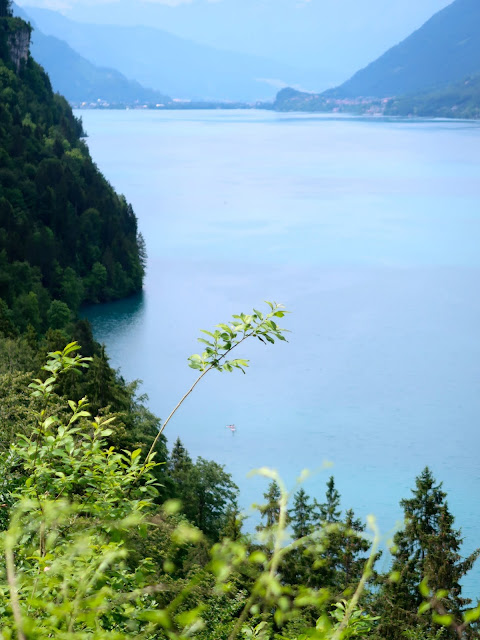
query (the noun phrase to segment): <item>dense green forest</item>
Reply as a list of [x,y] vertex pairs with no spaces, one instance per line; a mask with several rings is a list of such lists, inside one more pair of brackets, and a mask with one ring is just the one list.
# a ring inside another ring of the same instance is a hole
[[[64,98],[52,92],[47,74],[29,56],[16,70],[9,43],[10,32],[31,32],[25,21],[10,16],[9,2],[0,0],[1,29],[0,87],[2,98],[0,109],[0,153],[3,159],[0,174],[0,237],[2,245],[0,256],[0,366],[2,397],[0,440],[5,453],[16,430],[28,432],[34,423],[25,382],[40,373],[48,352],[60,349],[72,339],[81,342],[83,355],[92,359],[84,376],[66,375],[59,384],[59,395],[77,401],[88,395],[91,413],[117,417],[108,442],[119,449],[143,447],[146,453],[158,432],[160,421],[145,408],[145,398],[138,395],[138,383],[128,383],[110,367],[104,348],[94,341],[88,321],[77,318],[80,305],[85,302],[97,302],[121,297],[142,289],[145,256],[143,241],[137,230],[137,220],[130,205],[112,189],[93,162],[82,138],[82,127]],[[182,484],[182,492],[188,485],[198,501],[201,494],[196,478],[209,476],[220,494],[226,487],[233,500],[236,488],[217,463],[203,460],[193,463],[185,452],[191,465],[189,481]],[[203,513],[203,507],[190,502],[189,509],[195,522],[209,521],[205,528],[216,532],[221,526],[222,508],[216,504],[218,522]],[[165,486],[161,497],[175,495],[173,478],[179,469],[165,464],[158,472]],[[157,460],[167,461],[166,440],[162,437],[156,446]]]
[[[117,195],[95,165],[82,138],[82,125],[74,116],[65,98],[53,93],[47,76],[28,54],[29,26],[20,19],[7,17],[2,20],[0,35],[0,263],[1,267],[0,294],[1,299],[0,322],[24,332],[29,325],[39,333],[49,327],[62,328],[83,303],[109,300],[128,295],[141,289],[144,270],[144,244],[138,233],[135,213],[123,197]],[[16,60],[12,59],[11,51],[20,57]]]
[[[378,640],[476,638],[480,608],[461,596],[460,580],[474,564],[480,549],[464,559],[460,554],[461,534],[455,529],[444,491],[427,467],[418,477],[411,496],[401,501],[406,525],[393,537],[391,568],[380,572],[379,536],[372,518],[368,523],[373,536],[351,510],[343,511],[333,476],[329,478],[323,500],[310,497],[302,487],[290,496],[277,473],[264,468],[258,472],[270,480],[261,505],[256,534],[246,534],[237,504],[237,488],[221,465],[198,458],[194,463],[179,438],[168,455],[163,439],[155,457],[145,453],[153,438],[145,437],[143,408],[133,406],[116,415],[103,410],[95,421],[87,400],[72,401],[61,395],[74,371],[92,366],[92,360],[77,355],[77,345],[73,342],[64,349],[49,353],[42,373],[26,388],[28,376],[17,371],[1,375],[3,435],[0,529],[0,546],[6,562],[0,569],[0,589],[3,594],[0,616],[2,638],[117,638],[231,640],[238,638],[262,638],[266,640],[337,640],[354,637]],[[234,323],[219,326],[249,337],[254,316],[245,316],[245,329]],[[140,427],[133,436],[122,418],[140,410]],[[199,366],[203,374],[219,364],[216,353],[208,366]],[[190,362],[198,365],[202,356],[196,355]]]
[[[81,138],[81,126],[62,97],[53,95],[47,77],[28,55],[29,26],[9,15],[9,1],[0,0],[0,78],[2,95],[0,117],[2,260],[1,264],[0,371],[0,639],[122,640],[127,638],[173,640],[234,640],[238,638],[285,640],[368,638],[375,640],[431,640],[478,637],[479,607],[462,597],[460,582],[480,554],[478,550],[465,559],[460,554],[461,539],[441,486],[426,467],[417,478],[411,496],[401,502],[406,524],[393,538],[391,563],[379,549],[379,537],[374,521],[362,522],[351,509],[343,509],[333,476],[327,480],[325,496],[311,497],[300,486],[290,495],[276,471],[260,469],[268,484],[254,524],[244,527],[237,488],[230,475],[219,463],[201,458],[193,459],[179,438],[169,450],[163,431],[172,416],[162,422],[148,410],[137,383],[128,383],[110,367],[104,348],[94,341],[89,324],[77,316],[82,302],[108,300],[140,289],[145,255],[131,208],[111,188],[94,165]],[[209,372],[245,370],[249,361],[229,356],[245,340],[273,343],[286,338],[278,323],[286,315],[281,306],[269,302],[266,311],[240,314],[202,335],[203,352],[189,357],[189,366],[199,374],[185,398]]]

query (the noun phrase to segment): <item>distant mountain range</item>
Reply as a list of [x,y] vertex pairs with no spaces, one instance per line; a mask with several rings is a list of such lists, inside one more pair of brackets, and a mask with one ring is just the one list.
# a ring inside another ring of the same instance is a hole
[[466,117],[477,117],[479,104],[480,48],[480,0],[455,0],[452,4],[437,13],[419,29],[338,87],[319,94],[310,94],[289,90],[281,91],[277,96],[275,107],[280,110],[339,111],[349,111],[381,113],[396,115],[430,115]]
[[128,79],[116,70],[97,66],[93,64],[76,52],[65,42],[53,36],[48,36],[40,31],[30,16],[19,7],[14,6],[15,14],[31,22],[35,28],[32,35],[31,51],[32,55],[45,69],[49,74],[54,90],[65,96],[70,103],[78,106],[85,102],[99,104],[131,105],[137,102],[154,104],[170,102],[170,98],[157,91],[146,89],[137,82]]
[[392,48],[340,86],[324,93],[328,95],[343,98],[352,98],[360,96],[388,97],[420,92],[445,86],[480,70],[480,0],[456,0],[452,4],[437,13],[420,28],[399,44]]
[[113,69],[98,67],[94,65],[77,53],[63,41],[52,36],[46,36],[39,31],[35,31],[32,38],[31,52],[34,57],[49,73],[54,90],[62,94],[74,105],[79,105],[83,103],[105,103],[119,105],[123,104],[130,105],[137,103],[161,104],[170,102],[170,98],[156,91],[145,88],[135,81],[128,80],[124,75]]
[[[276,90],[291,83],[300,84],[305,77],[302,73],[283,64],[255,56],[225,51],[191,41],[151,27],[90,24],[72,21],[57,12],[31,7],[16,12],[35,24],[32,49],[33,55],[48,71],[55,89],[64,94],[74,105],[84,102],[116,105],[163,104],[180,107],[182,102],[173,102],[166,94],[178,99],[238,103],[272,99]],[[480,42],[480,0],[456,0],[432,17],[420,28],[338,87],[316,94],[289,88],[278,92],[274,105],[276,110],[330,111],[399,115],[432,115],[464,117],[476,117],[479,112]]]
[[[339,84],[377,57],[392,45],[401,41],[436,12],[449,4],[450,0],[216,0],[52,0],[16,0],[23,5],[34,5],[52,9],[58,5],[60,12],[71,20],[95,24],[142,25],[156,28],[190,41],[203,44],[215,49],[232,51],[272,60],[302,73],[296,73],[295,80],[302,88],[320,91]],[[172,93],[168,86],[158,85],[160,89]],[[294,82],[287,74],[284,79]]]
[[[272,99],[279,87],[284,86],[288,83],[296,83],[301,74],[283,64],[258,57],[225,51],[190,41],[155,28],[87,24],[69,20],[57,12],[25,6],[26,12],[44,34],[63,40],[78,54],[94,65],[115,69],[127,78],[133,78],[142,85],[180,99],[223,100],[255,101],[261,99]],[[55,65],[61,63],[61,59],[55,60],[54,54],[45,65],[52,78],[57,72]],[[34,54],[42,63],[46,59],[43,48],[42,52],[34,50]]]

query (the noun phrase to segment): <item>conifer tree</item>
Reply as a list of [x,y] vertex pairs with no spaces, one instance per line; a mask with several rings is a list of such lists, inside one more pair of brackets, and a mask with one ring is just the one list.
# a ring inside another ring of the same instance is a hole
[[228,538],[233,541],[239,540],[242,536],[242,528],[245,518],[240,511],[237,500],[234,500],[228,507],[225,516],[225,522],[221,532],[221,538]]
[[[434,595],[443,590],[448,593],[438,604],[442,612],[450,614],[457,620],[461,620],[461,611],[471,601],[462,597],[460,580],[471,568],[480,553],[480,548],[464,559],[459,553],[462,542],[461,532],[453,528],[454,519],[449,510],[446,500],[446,494],[442,489],[442,483],[437,484],[430,469],[426,467],[416,479],[416,487],[412,492],[412,497],[401,501],[405,516],[405,527],[394,536],[394,559],[392,565],[392,574],[395,581],[386,581],[379,599],[383,609],[382,624],[382,637],[395,639],[402,637],[402,629],[410,627],[422,627],[427,634],[432,626],[430,616],[417,616],[418,609],[424,599],[419,589],[420,582]],[[455,637],[456,633],[453,628],[446,630],[450,637]]]
[[369,541],[362,535],[365,530],[365,526],[360,519],[356,518],[353,509],[348,509],[343,520],[339,532],[339,546],[336,582],[340,589],[345,589],[352,588],[357,585],[360,580],[364,570],[367,554],[371,546]]
[[189,470],[193,464],[192,460],[182,442],[179,436],[174,444],[170,457],[169,466],[170,472],[173,477],[179,480],[182,473]]
[[105,346],[102,344],[99,354],[95,354],[89,369],[89,379],[87,385],[87,392],[90,402],[90,406],[97,411],[102,408],[110,405],[117,404],[115,401],[118,390],[118,386],[115,383],[115,372],[109,365],[109,359],[106,353]]
[[[310,577],[313,571],[314,558],[308,549],[312,546],[310,540],[306,540],[304,544],[294,549],[287,557],[283,569],[284,580],[289,584],[293,585],[304,584],[306,585],[310,583]],[[292,528],[294,540],[299,540],[312,533],[315,516],[315,505],[302,487],[294,496],[293,506],[289,513],[289,517]]]
[[338,491],[335,487],[334,477],[332,475],[327,483],[326,499],[325,503],[318,504],[319,510],[319,518],[321,522],[334,523],[339,521],[341,514],[341,510],[339,509],[340,503],[340,495]]
[[314,515],[314,505],[310,500],[310,498],[302,487],[294,496],[294,502],[293,507],[289,512],[291,524],[295,540],[296,539],[300,539],[311,533],[313,527]]
[[184,445],[179,437],[177,437],[171,452],[168,464],[168,468],[169,488],[173,497],[179,499],[182,504],[182,510],[188,516],[193,517],[193,504],[195,501],[193,472],[194,464]]
[[262,530],[273,526],[278,523],[280,512],[280,506],[279,502],[281,495],[280,489],[278,483],[273,480],[270,484],[267,491],[263,494],[266,501],[266,503],[260,506],[259,509],[262,516],[265,520],[265,524],[258,526],[256,530]]
[[233,482],[230,474],[225,471],[223,466],[213,461],[198,457],[192,471],[193,500],[189,504],[185,503],[187,517],[207,535],[211,540],[218,540],[225,526],[226,517],[229,510],[238,497],[238,488]]
[[352,509],[347,511],[344,518],[341,517],[340,501],[341,497],[339,491],[335,488],[335,477],[331,476],[328,481],[324,503],[317,503],[318,510],[317,514],[318,522],[316,526],[322,531],[323,549],[319,557],[318,567],[315,577],[309,582],[319,587],[329,587],[333,594],[338,597],[358,583],[362,575],[370,544],[362,535],[365,527],[360,520],[356,518]]
[[12,4],[11,0],[0,0],[0,17],[8,17],[12,15],[12,10],[11,6]]
[[238,506],[235,511],[238,488],[233,482],[231,477],[220,464],[200,457],[194,463],[180,439],[178,437],[171,452],[168,468],[172,486],[171,491],[174,497],[181,501],[183,513],[192,523],[198,527],[212,540],[217,540],[225,533],[228,519],[231,520],[227,535],[231,535],[233,530],[232,511],[238,516]]

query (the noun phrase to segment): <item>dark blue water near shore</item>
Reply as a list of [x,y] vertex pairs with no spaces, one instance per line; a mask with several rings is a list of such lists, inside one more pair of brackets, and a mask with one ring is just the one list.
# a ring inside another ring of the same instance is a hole
[[[284,323],[292,332],[287,345],[245,347],[252,366],[247,375],[212,375],[187,402],[168,430],[170,443],[179,434],[191,453],[224,462],[241,488],[243,505],[259,499],[265,483],[245,477],[250,469],[265,465],[275,466],[290,484],[303,468],[318,470],[326,459],[335,463],[331,470],[321,470],[307,482],[307,491],[321,499],[329,473],[334,473],[346,509],[352,505],[361,517],[374,512],[384,533],[388,533],[400,518],[399,499],[408,496],[416,475],[428,464],[449,493],[449,503],[466,540],[465,552],[478,545],[480,476],[478,459],[480,402],[480,278],[480,128],[477,122],[389,122],[254,112],[81,112],[93,157],[110,181],[132,202],[148,245],[149,267],[143,295],[89,310],[97,339],[106,343],[114,365],[129,379],[142,378],[153,411],[164,418],[195,376],[186,366],[186,357],[197,350],[198,331],[271,298],[283,302],[293,312]],[[470,595],[480,594],[480,567],[464,583]],[[232,422],[238,426],[234,437],[224,426]]]

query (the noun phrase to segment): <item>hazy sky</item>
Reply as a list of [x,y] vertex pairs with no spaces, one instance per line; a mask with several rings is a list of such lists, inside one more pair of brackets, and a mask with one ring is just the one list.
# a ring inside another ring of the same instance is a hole
[[437,11],[450,4],[450,0],[44,0],[17,0],[18,4],[59,10],[66,16],[77,21],[103,23],[155,26],[186,38],[221,48],[259,55],[297,66],[331,70],[341,80],[369,62],[410,34]]

